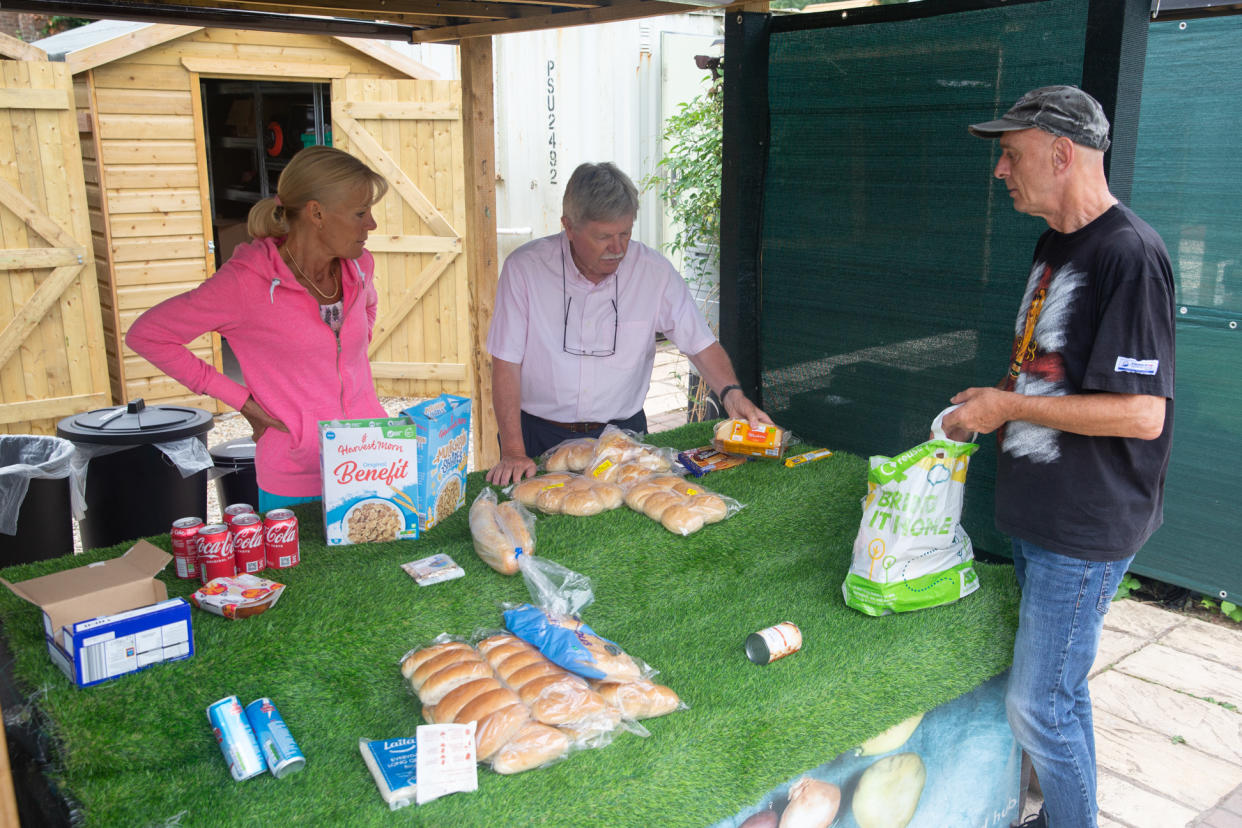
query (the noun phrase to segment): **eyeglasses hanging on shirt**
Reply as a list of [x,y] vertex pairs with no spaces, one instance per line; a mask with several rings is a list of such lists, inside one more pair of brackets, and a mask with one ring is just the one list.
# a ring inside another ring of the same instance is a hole
[[[563,323],[563,349],[566,354],[595,357],[612,356],[615,352],[619,322],[618,299],[618,274],[613,273],[614,297],[610,300],[612,321],[611,341],[609,345],[607,334],[607,311],[598,315],[604,324],[596,326],[593,337],[588,337],[580,324],[576,326],[578,330],[574,345],[570,345],[570,317],[572,298],[568,295],[566,270],[563,252],[562,255]],[[596,340],[588,343],[587,338]]]

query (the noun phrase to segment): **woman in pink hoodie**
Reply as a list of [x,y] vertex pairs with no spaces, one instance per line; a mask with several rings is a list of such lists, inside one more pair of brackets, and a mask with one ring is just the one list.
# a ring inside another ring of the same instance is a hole
[[[298,152],[281,173],[275,198],[262,199],[249,212],[248,231],[255,241],[238,247],[230,259],[210,278],[191,291],[166,300],[139,316],[126,335],[127,346],[197,394],[209,394],[241,412],[254,430],[260,511],[322,496],[317,422],[326,419],[387,417],[376,395],[367,352],[376,315],[377,295],[373,282],[374,258],[363,248],[369,232],[377,226],[370,208],[383,197],[389,185],[381,176],[346,152],[317,145]],[[245,385],[239,384],[193,354],[185,345],[213,330],[226,338],[240,365]]]

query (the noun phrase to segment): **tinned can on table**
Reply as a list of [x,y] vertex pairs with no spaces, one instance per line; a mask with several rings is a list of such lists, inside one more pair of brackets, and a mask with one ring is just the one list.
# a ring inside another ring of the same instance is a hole
[[253,730],[269,770],[277,779],[304,768],[306,760],[292,736],[283,718],[270,698],[265,697],[256,700],[245,707],[246,716]]
[[198,579],[197,554],[197,540],[198,530],[205,524],[201,518],[193,517],[184,517],[174,521],[171,528],[170,535],[177,577],[181,579]]
[[236,574],[232,539],[229,528],[223,523],[200,526],[197,537],[198,565],[201,584],[205,584],[218,577],[232,576]]
[[800,629],[790,621],[782,623],[763,629],[749,635],[745,642],[745,650],[749,659],[756,664],[767,664],[799,650],[802,645],[802,635]]
[[297,518],[290,509],[276,509],[267,512],[264,518],[264,540],[266,549],[267,565],[271,568],[287,568],[297,565],[300,561],[299,535]]
[[236,574],[256,573],[267,567],[264,538],[264,529],[262,521],[256,514],[237,515],[230,526],[233,545]]
[[242,515],[251,514],[258,514],[252,505],[244,503],[235,503],[227,505],[222,511],[223,522],[231,527],[235,518]]
[[233,778],[238,782],[260,774],[267,768],[257,739],[237,697],[233,695],[219,700],[206,708],[207,716]]

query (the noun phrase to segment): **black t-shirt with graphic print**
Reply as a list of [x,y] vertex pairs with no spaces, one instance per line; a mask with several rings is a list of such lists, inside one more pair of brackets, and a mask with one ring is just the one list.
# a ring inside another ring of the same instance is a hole
[[1049,396],[1099,392],[1155,395],[1168,398],[1163,433],[1155,440],[1082,436],[1016,420],[997,432],[999,454],[996,490],[996,525],[1003,532],[1068,556],[1098,561],[1120,560],[1136,552],[1163,520],[1163,492],[1172,437],[1174,380],[1174,288],[1169,255],[1157,232],[1120,203],[1078,231],[1067,234],[1049,230],[1040,238],[1017,322],[1010,370],[1005,387],[1023,394]]

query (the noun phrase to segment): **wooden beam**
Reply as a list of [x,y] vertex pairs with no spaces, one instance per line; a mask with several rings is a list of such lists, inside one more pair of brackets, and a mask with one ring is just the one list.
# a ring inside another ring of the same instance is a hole
[[421,363],[371,362],[372,378],[381,379],[463,381],[467,380],[467,365],[459,363]]
[[371,58],[387,65],[414,79],[422,79],[437,80],[441,78],[438,72],[411,58],[372,39],[337,36],[336,40],[366,55]]
[[341,107],[341,111],[358,120],[458,120],[461,114],[460,106],[453,102],[447,101],[428,102],[416,101],[345,101]]
[[129,55],[176,39],[200,30],[203,27],[166,24],[150,24],[142,28],[74,52],[66,56],[65,62],[74,75]]
[[84,247],[75,248],[48,248],[6,249],[0,250],[0,271],[27,269],[42,269],[84,263],[88,253]]
[[340,79],[351,73],[349,65],[320,63],[307,63],[278,60],[265,61],[237,59],[211,58],[184,56],[180,59],[182,66],[191,72],[195,72],[205,77],[220,76],[247,76],[259,78],[281,77],[290,78],[323,79]]
[[36,61],[47,61],[47,55],[43,50],[10,35],[0,32],[0,57],[17,60]]
[[367,237],[366,248],[373,253],[436,253],[445,252],[460,253],[463,248],[461,238],[448,236],[380,235],[382,236],[371,235]]
[[511,33],[596,24],[701,10],[702,6],[653,0],[638,0],[631,2],[591,9],[559,12],[492,22],[466,24],[414,31],[411,36],[411,43],[438,42]]
[[[20,823],[6,738],[4,728],[0,726],[0,824],[16,828]],[[2,721],[2,712],[0,712],[0,721]]]
[[0,332],[0,367],[4,366],[52,307],[73,282],[83,272],[83,265],[74,265],[56,268],[40,284],[27,301]]
[[[512,4],[504,0],[500,2],[487,2],[483,0],[381,0],[361,3],[338,0],[242,0],[230,3],[230,8],[271,13],[329,15],[350,19],[380,19],[392,22],[411,22],[409,18],[418,17],[427,18],[504,19],[517,16],[515,6],[561,9],[601,6],[602,2],[587,0],[571,0],[564,2],[557,0],[541,0]],[[219,0],[192,0],[186,5],[203,6],[219,9]]]
[[51,219],[20,191],[6,180],[0,177],[0,204],[8,208],[32,230],[55,247],[78,249],[79,246],[76,239],[60,225]]
[[[110,402],[110,396],[103,391],[94,393],[16,402],[6,402],[0,409],[0,425],[18,422],[39,420],[63,417],[108,406]],[[16,822],[7,822],[0,818],[0,825],[17,825]],[[4,816],[0,807],[0,817]]]
[[0,90],[0,109],[59,110],[72,109],[74,104],[72,90],[49,88],[42,89],[32,88],[5,88]]
[[491,359],[486,350],[486,339],[490,327],[498,278],[493,60],[493,48],[490,36],[463,40],[459,48],[463,107],[463,136],[466,177],[466,254],[472,350],[470,366],[475,456],[479,468],[489,468],[499,461],[498,426],[492,403]]

